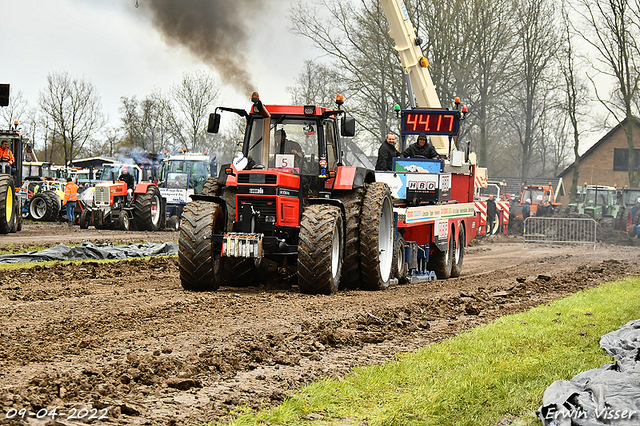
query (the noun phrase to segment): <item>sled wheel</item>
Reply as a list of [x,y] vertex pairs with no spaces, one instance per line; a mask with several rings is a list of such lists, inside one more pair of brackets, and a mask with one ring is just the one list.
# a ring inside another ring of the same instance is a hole
[[407,274],[407,270],[406,255],[405,249],[406,245],[404,239],[399,235],[395,244],[394,263],[394,268],[393,275],[397,278],[399,283],[405,282]]
[[463,264],[465,243],[465,234],[464,227],[461,226],[459,230],[459,235],[454,247],[453,252],[452,266],[451,273],[451,277],[459,277],[461,273]]
[[453,251],[455,245],[452,229],[449,233],[448,247],[445,251],[441,251],[436,247],[435,253],[431,254],[428,264],[428,269],[434,271],[438,279],[447,279],[451,277],[452,267],[454,254]]

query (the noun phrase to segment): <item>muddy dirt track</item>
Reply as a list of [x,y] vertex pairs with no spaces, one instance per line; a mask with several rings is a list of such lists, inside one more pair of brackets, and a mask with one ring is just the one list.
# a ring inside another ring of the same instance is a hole
[[[332,296],[304,295],[273,278],[267,286],[243,288],[224,287],[213,293],[190,293],[181,289],[176,257],[103,264],[92,262],[0,271],[0,424],[46,424],[31,417],[8,420],[6,416],[24,408],[34,413],[54,410],[64,414],[48,425],[82,424],[68,418],[74,413],[105,418],[95,424],[158,425],[185,425],[226,420],[238,405],[278,404],[292,391],[323,377],[342,377],[352,366],[378,363],[392,359],[394,355],[436,342],[506,314],[516,312],[610,280],[640,274],[640,250],[637,246],[601,243],[594,252],[593,246],[523,246],[517,237],[494,237],[474,242],[467,250],[461,278],[423,284],[395,286],[384,292],[344,291]],[[86,231],[55,224],[27,224],[22,233],[0,237],[0,247],[56,244],[60,242],[100,241],[177,241],[177,233],[134,234],[117,231]],[[634,244],[622,236],[608,239],[622,244]]]

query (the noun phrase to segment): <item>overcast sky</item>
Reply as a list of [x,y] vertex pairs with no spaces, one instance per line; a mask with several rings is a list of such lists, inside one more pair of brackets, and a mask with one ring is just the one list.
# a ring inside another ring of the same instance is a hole
[[[209,11],[209,15],[222,14],[221,8],[242,8],[245,12],[240,16],[251,20],[246,45],[237,47],[239,55],[243,53],[249,75],[249,85],[259,92],[263,100],[269,103],[289,103],[290,97],[285,88],[293,85],[305,60],[317,58],[318,54],[307,40],[288,31],[288,10],[292,0],[138,0],[139,8],[135,8],[136,0],[0,0],[2,19],[0,26],[0,83],[10,83],[12,94],[22,92],[30,107],[36,107],[38,93],[46,87],[47,74],[64,71],[92,82],[101,97],[104,111],[109,117],[109,126],[120,126],[118,109],[121,96],[144,98],[156,88],[164,90],[179,82],[183,73],[199,70],[212,72],[222,84],[222,104],[248,109],[249,98],[232,84],[225,84],[214,67],[169,36],[163,36],[152,10],[154,5],[163,4],[196,5],[203,2],[220,6]],[[264,5],[254,14],[248,13],[255,6]],[[205,16],[216,24],[220,21],[216,16]],[[235,34],[231,38],[235,40],[239,37]]]

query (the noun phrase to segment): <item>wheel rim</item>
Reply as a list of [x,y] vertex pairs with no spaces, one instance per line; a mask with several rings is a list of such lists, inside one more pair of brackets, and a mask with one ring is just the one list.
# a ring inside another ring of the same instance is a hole
[[393,262],[393,241],[394,237],[393,232],[393,218],[391,204],[388,198],[385,198],[381,211],[379,235],[379,260],[381,276],[385,282],[389,279]]
[[6,196],[5,203],[5,213],[6,223],[9,224],[13,215],[13,192],[9,186]]
[[340,230],[338,226],[338,221],[336,221],[334,228],[332,246],[332,260],[331,258],[332,266],[332,278],[336,279],[339,271],[340,253],[340,247],[341,241]]
[[47,208],[46,203],[44,199],[40,197],[39,197],[34,200],[31,201],[30,207],[32,217],[37,220],[42,218],[46,214],[46,210]]
[[123,226],[124,230],[129,230],[130,225],[130,221],[128,216],[126,212],[123,212]]
[[151,220],[154,226],[158,225],[160,216],[160,211],[159,204],[160,206],[160,201],[157,195],[154,195],[151,202]]

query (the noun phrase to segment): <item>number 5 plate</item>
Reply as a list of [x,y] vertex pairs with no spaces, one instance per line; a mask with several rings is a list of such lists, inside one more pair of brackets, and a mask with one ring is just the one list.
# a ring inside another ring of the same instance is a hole
[[224,234],[221,255],[227,257],[263,258],[263,234],[234,233]]

